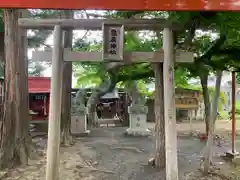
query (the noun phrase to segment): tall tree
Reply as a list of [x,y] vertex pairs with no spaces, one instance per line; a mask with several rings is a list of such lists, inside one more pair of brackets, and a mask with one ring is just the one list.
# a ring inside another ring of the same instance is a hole
[[155,130],[156,146],[155,163],[156,167],[163,168],[165,168],[165,162],[166,158],[165,151],[165,130],[164,111],[164,102],[163,83],[164,85],[163,78],[163,64],[161,63],[157,63],[152,65],[155,73],[156,82],[155,83],[155,101],[154,99],[155,105],[154,104],[155,110]]
[[30,154],[30,146],[31,138],[30,140],[28,125],[29,125],[28,104],[27,76],[26,68],[27,64],[24,55],[26,51],[24,47],[25,42],[25,33],[18,26],[18,18],[22,16],[21,11],[16,9],[4,9],[5,35],[5,53],[6,57],[5,64],[5,80],[4,103],[4,112],[3,117],[1,123],[1,152],[0,167],[6,167],[11,166],[17,164],[21,164],[26,165],[28,161]]
[[[61,88],[62,94],[62,100],[61,113],[62,111],[61,118],[61,144],[65,146],[71,145],[73,143],[71,134],[70,130],[71,124],[71,106],[72,78],[72,62],[65,62],[63,63],[62,72],[62,77],[63,75],[62,82],[62,90]],[[64,35],[64,48],[72,48],[72,44],[73,34],[72,30],[67,30]],[[63,18],[67,18],[72,19],[74,14],[73,11],[65,10],[62,13],[61,17]]]
[[222,75],[222,71],[220,70],[218,70],[216,76],[217,76],[216,81],[215,89],[215,94],[214,96],[212,108],[210,121],[209,124],[209,133],[207,142],[206,147],[204,154],[204,173],[207,175],[210,169],[210,164],[212,161],[212,154],[213,138],[215,126],[215,122],[217,117],[218,104],[220,92],[221,83]]
[[[29,158],[31,158],[33,154],[32,152],[31,139],[29,132],[29,116],[28,103],[27,62],[27,46],[31,44],[32,37],[28,37],[28,44],[26,39],[27,35],[23,30],[18,27],[18,18],[25,16],[29,16],[29,10],[5,9],[0,11],[0,21],[4,16],[4,28],[5,44],[4,51],[5,49],[4,70],[4,76],[5,80],[4,89],[4,112],[1,117],[1,137],[0,142],[1,150],[0,163],[0,167],[7,167],[19,164],[23,165],[27,164]],[[48,31],[44,36],[46,38],[48,37],[49,33]],[[41,45],[42,42],[43,41],[34,41]],[[37,31],[35,34],[41,33],[41,31]],[[0,22],[1,28],[3,23]]]

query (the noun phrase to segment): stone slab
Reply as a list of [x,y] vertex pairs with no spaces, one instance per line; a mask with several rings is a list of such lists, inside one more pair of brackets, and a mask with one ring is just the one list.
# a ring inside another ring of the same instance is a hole
[[137,137],[151,136],[152,134],[150,130],[146,128],[145,129],[141,128],[129,128],[125,131],[125,135],[130,136],[139,136]]
[[92,132],[90,130],[86,130],[84,133],[80,133],[74,134],[73,135],[77,137],[83,137],[87,136]]

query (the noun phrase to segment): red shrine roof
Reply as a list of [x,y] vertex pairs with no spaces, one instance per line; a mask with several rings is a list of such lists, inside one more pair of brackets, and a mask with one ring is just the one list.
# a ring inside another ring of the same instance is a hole
[[28,77],[28,85],[29,93],[50,93],[50,86],[51,78],[49,77]]

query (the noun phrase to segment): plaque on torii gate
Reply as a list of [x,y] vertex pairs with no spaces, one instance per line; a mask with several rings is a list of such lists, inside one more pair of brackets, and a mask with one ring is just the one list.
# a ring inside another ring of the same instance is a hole
[[124,39],[124,26],[120,24],[111,24],[103,23],[102,27],[103,37],[103,60],[108,61],[123,61]]

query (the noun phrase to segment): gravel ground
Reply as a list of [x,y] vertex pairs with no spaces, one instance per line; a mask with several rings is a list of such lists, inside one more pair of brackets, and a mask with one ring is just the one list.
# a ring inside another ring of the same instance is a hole
[[[91,137],[87,137],[79,139],[85,146],[93,149],[96,153],[96,160],[98,163],[96,167],[101,169],[103,168],[115,173],[109,175],[108,179],[115,180],[149,180],[147,179],[156,180],[165,180],[165,172],[148,166],[147,163],[149,157],[154,151],[154,138],[152,137],[147,138],[127,137],[123,136],[124,130],[123,128],[100,128],[102,129],[97,129],[92,132]],[[183,175],[199,168],[200,157],[200,153],[204,146],[205,145],[197,140],[199,139],[182,137],[178,139],[178,145],[179,165],[180,177],[183,177]]]
[[[154,152],[154,137],[128,137],[123,135],[126,128],[118,127],[114,127],[112,128],[100,128],[92,130],[90,136],[86,137],[77,138],[74,146],[65,148],[61,148],[60,163],[60,180],[130,180],[165,180],[165,171],[153,168],[147,165],[148,159]],[[183,180],[185,175],[198,169],[199,169],[201,156],[205,144],[195,137],[178,136],[178,154],[179,172],[180,180]],[[0,179],[11,180],[45,180],[45,170],[46,158],[44,154],[39,160],[35,160],[30,161],[30,165],[24,168],[20,167],[11,171],[8,173],[1,172],[5,178],[0,178]],[[217,155],[225,152],[230,147],[229,144],[224,144],[220,147],[216,146],[214,149],[214,154]],[[42,148],[46,147],[46,139],[34,139]],[[193,178],[193,176],[186,180],[200,180],[200,177]],[[223,163],[221,159],[215,157],[215,162]],[[216,180],[223,180],[217,177]],[[212,176],[208,179],[214,179]],[[45,152],[44,148],[42,151]]]

